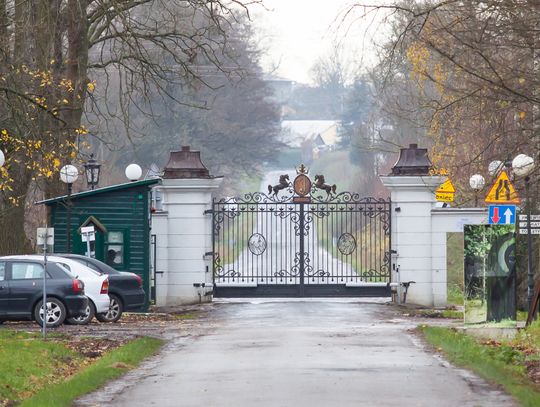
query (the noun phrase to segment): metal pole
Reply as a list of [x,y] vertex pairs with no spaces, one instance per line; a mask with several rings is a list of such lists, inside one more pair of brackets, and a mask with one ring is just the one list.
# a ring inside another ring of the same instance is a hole
[[529,191],[530,183],[529,184],[530,178],[528,175],[525,179],[526,194],[527,204],[527,240],[528,262],[527,274],[528,280],[528,293],[527,297],[529,310],[531,308],[534,292],[534,275],[533,252],[532,244],[531,223],[531,203]]
[[47,259],[47,251],[48,229],[48,225],[46,225],[45,230],[45,237],[43,245],[44,255],[44,261],[43,284],[43,297],[42,301],[43,317],[42,329],[43,339],[46,340],[46,326],[47,316],[46,285],[46,281]]
[[67,253],[71,253],[71,203],[70,198],[72,191],[72,183],[67,183],[67,194],[68,192],[67,201],[67,218],[66,222],[67,226]]
[[304,298],[304,278],[305,268],[304,263],[305,259],[304,246],[304,226],[305,228],[304,219],[304,203],[300,203],[299,233],[300,243],[299,247],[300,253],[299,257],[300,265],[300,291],[299,295]]

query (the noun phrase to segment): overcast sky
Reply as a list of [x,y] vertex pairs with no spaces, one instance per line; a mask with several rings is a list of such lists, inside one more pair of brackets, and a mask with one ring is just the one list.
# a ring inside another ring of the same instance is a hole
[[254,10],[253,20],[262,44],[268,50],[263,61],[263,66],[268,70],[275,66],[279,65],[276,75],[300,82],[308,83],[311,79],[310,69],[318,58],[328,55],[331,45],[337,41],[345,51],[346,58],[357,65],[365,66],[374,60],[373,48],[371,42],[374,34],[381,28],[379,23],[373,23],[372,18],[366,19],[359,19],[360,9],[344,23],[341,22],[345,12],[356,2],[352,0],[264,0],[264,5],[270,10],[264,11],[260,7]]

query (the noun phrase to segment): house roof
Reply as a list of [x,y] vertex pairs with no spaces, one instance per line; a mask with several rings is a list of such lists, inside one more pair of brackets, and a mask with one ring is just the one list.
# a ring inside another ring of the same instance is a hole
[[320,135],[325,144],[335,144],[335,137],[324,137],[328,132],[339,125],[341,121],[335,120],[284,120],[281,124],[282,131],[280,140],[292,147],[301,147],[302,142],[314,140]]
[[[92,190],[71,194],[69,199],[74,200],[90,196],[97,195],[109,192],[126,189],[142,186],[148,186],[156,184],[161,182],[161,179],[157,178],[152,179],[148,179],[109,186]],[[35,204],[45,204],[47,205],[61,201],[65,201],[67,199],[67,195],[60,196],[37,202]]]

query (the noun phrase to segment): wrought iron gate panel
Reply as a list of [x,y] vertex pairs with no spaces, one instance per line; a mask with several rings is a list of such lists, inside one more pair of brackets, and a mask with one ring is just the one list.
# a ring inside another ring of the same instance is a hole
[[390,281],[390,202],[386,200],[381,200],[370,198],[361,199],[348,193],[344,193],[337,196],[330,202],[316,202],[306,205],[306,228],[309,234],[307,240],[309,244],[307,252],[309,256],[309,261],[306,267],[306,284],[341,284],[364,283],[385,283]]
[[298,201],[290,183],[284,196],[259,193],[247,194],[243,197],[222,199],[213,203],[213,260],[215,292],[217,296],[265,295],[269,296],[338,295],[363,295],[371,293],[379,295],[381,291],[358,291],[362,288],[371,287],[378,284],[389,294],[390,269],[390,200],[366,198],[347,192],[317,196],[313,190],[308,200]]

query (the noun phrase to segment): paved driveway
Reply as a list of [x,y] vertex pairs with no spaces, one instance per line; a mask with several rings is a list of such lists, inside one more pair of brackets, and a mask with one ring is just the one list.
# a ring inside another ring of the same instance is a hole
[[429,353],[411,330],[417,321],[395,318],[390,308],[382,303],[344,300],[270,301],[245,301],[216,303],[193,337],[175,339],[161,355],[122,379],[78,402],[78,406],[136,406],[215,407],[219,406],[248,407],[411,406],[484,406],[514,406],[510,398],[467,372],[452,367],[440,358]]

